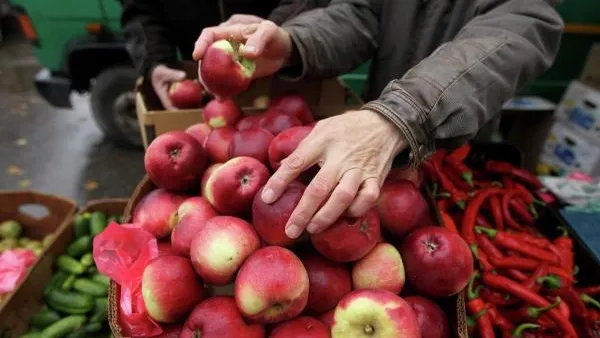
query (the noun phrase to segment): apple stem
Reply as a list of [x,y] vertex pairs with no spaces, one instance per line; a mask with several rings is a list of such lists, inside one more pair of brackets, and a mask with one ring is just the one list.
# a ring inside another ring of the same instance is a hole
[[198,329],[196,330],[195,330],[193,334],[193,338],[202,338],[202,334],[200,330]]
[[374,333],[375,330],[374,330],[373,326],[367,324],[364,328],[364,332],[367,334],[371,334]]
[[493,239],[497,234],[497,230],[487,228],[480,226],[476,226],[475,229],[477,233],[482,234],[482,233],[489,237]]

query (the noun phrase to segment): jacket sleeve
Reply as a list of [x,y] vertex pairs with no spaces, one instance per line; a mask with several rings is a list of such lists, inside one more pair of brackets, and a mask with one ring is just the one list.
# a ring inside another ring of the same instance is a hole
[[125,28],[133,26],[137,24],[141,25],[145,50],[145,56],[141,68],[141,75],[146,76],[149,71],[157,64],[163,64],[172,65],[176,63],[177,59],[176,46],[171,42],[169,30],[165,22],[161,1],[155,0],[125,0],[121,20],[121,25]]
[[289,33],[302,63],[302,67],[294,67],[282,72],[283,76],[291,80],[298,79],[305,76],[316,77],[333,77],[352,70],[372,57],[373,53],[377,46],[378,22],[376,0],[332,0],[327,7],[319,8],[305,12],[285,22],[281,27]]
[[324,7],[328,4],[329,0],[281,0],[278,6],[271,13],[268,18],[268,20],[272,21],[278,25],[281,25],[288,20],[295,17],[304,12],[320,7]]
[[504,102],[514,95],[518,90],[544,72],[552,63],[558,51],[563,23],[559,15],[547,0],[481,0],[477,9],[477,15],[467,23],[454,39],[438,48],[435,52],[406,73],[402,78],[391,81],[383,91],[379,98],[366,104],[364,108],[379,112],[395,123],[406,138],[410,148],[409,164],[415,166],[432,154],[436,146],[445,147],[465,142],[476,134],[478,130],[500,110]]

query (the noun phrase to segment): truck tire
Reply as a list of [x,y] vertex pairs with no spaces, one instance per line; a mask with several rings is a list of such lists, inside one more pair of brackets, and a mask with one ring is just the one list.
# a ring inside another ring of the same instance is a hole
[[93,117],[100,128],[109,139],[118,145],[126,147],[142,147],[142,142],[135,107],[135,96],[134,89],[137,77],[137,73],[133,67],[127,66],[118,66],[104,69],[96,78],[91,89],[91,108]]

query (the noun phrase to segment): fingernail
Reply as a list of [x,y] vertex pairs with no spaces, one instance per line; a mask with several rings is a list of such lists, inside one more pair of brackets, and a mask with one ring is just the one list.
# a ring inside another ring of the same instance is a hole
[[309,223],[307,227],[307,231],[312,234],[313,233],[318,230],[318,225],[315,223]]
[[300,236],[302,229],[298,226],[294,224],[291,224],[287,226],[285,230],[288,237],[294,239]]
[[253,54],[257,52],[257,50],[255,46],[251,45],[246,45],[244,46],[244,50],[246,53],[250,53]]
[[273,202],[274,202],[274,192],[272,189],[268,188],[262,191],[261,197],[263,201],[264,202],[269,204]]

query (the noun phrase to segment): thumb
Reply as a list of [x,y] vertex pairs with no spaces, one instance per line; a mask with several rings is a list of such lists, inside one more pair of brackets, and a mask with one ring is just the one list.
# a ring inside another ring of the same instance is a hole
[[265,47],[275,36],[279,27],[274,23],[270,21],[266,20],[261,22],[255,32],[249,36],[247,40],[245,45],[240,50],[243,56],[250,59],[254,59],[258,57],[263,52]]
[[172,69],[168,69],[170,70],[164,72],[163,75],[163,79],[167,81],[180,81],[185,79],[186,78],[186,74],[184,71]]

